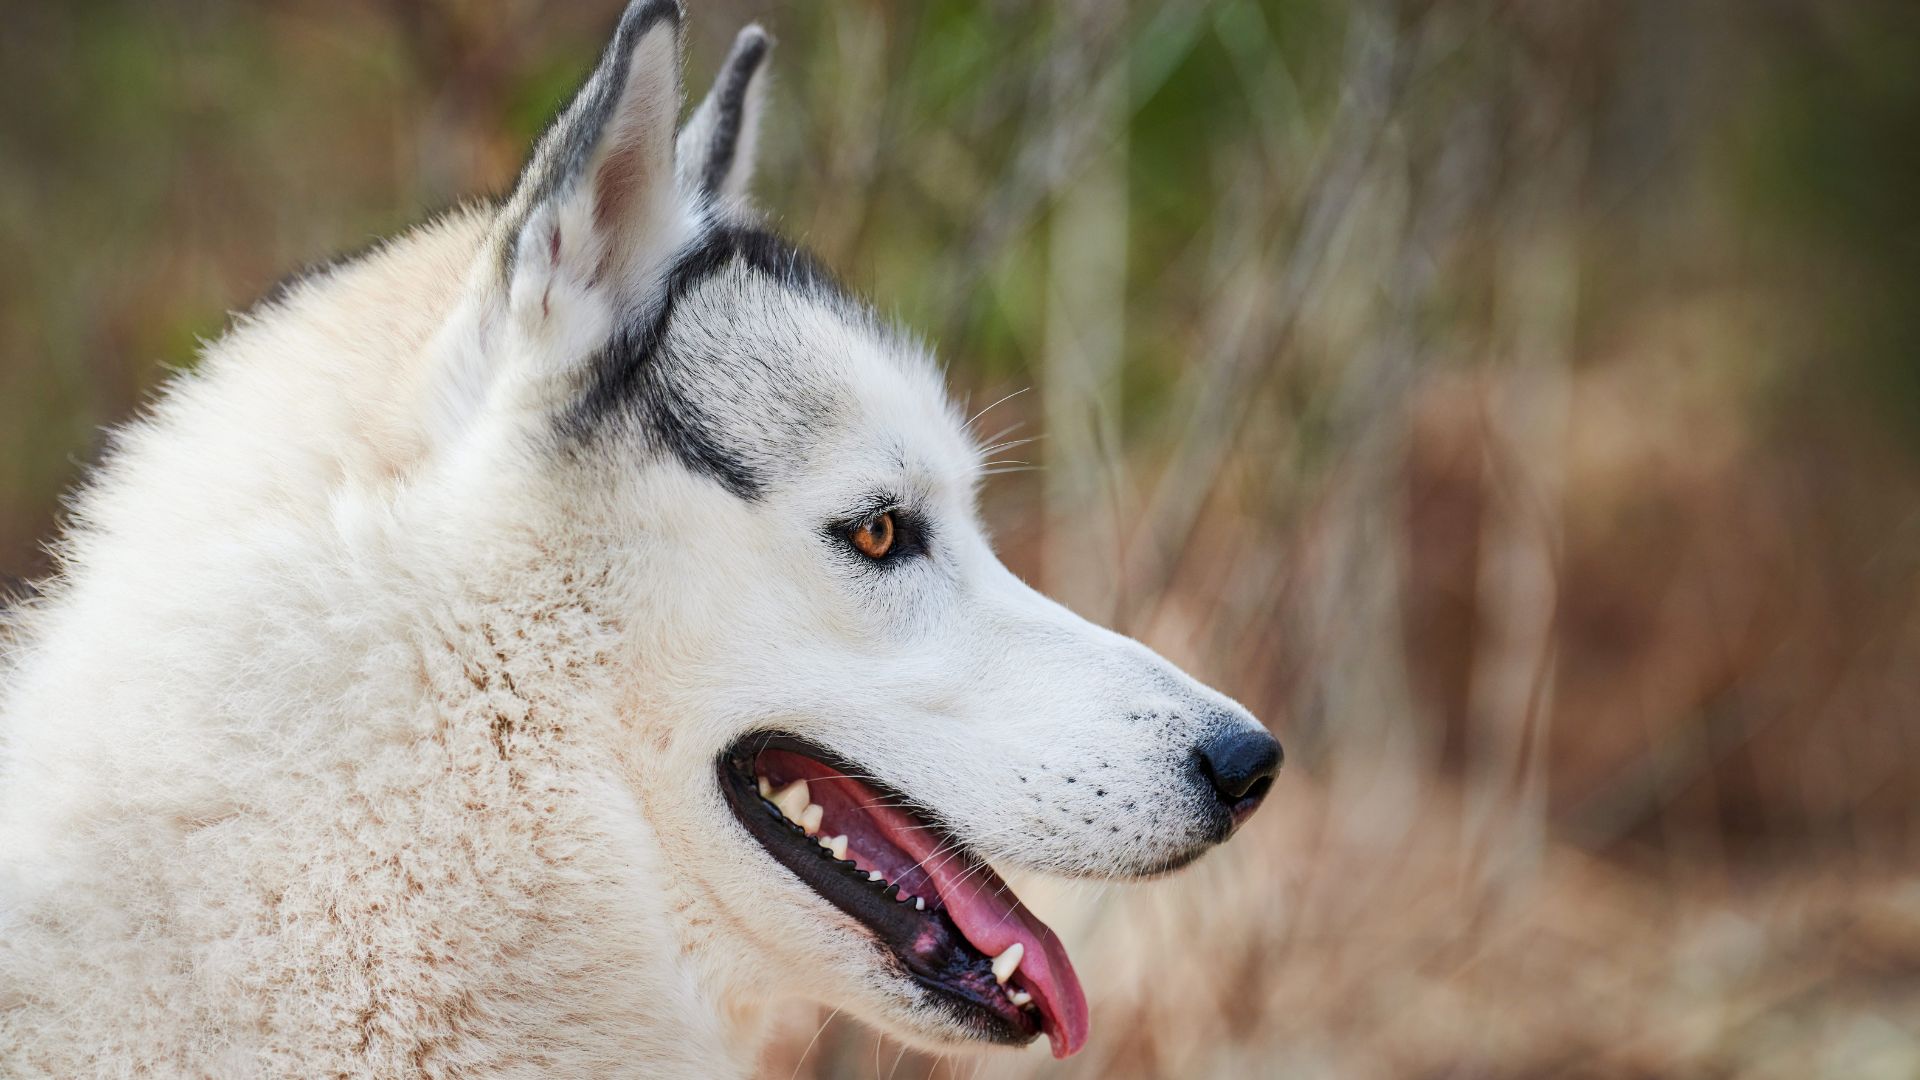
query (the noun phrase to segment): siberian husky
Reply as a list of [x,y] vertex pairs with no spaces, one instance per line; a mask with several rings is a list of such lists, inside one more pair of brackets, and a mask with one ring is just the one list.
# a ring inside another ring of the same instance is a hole
[[710,1075],[748,1072],[777,1005],[797,997],[835,1005],[915,1045],[942,1050],[1047,1038],[1062,1057],[1089,1039],[1089,1007],[1060,940],[1006,888],[989,863],[1106,880],[1169,872],[1222,841],[1261,803],[1281,748],[1245,710],[1134,641],[1089,624],[1025,586],[994,557],[973,505],[981,458],[926,349],[876,316],[814,259],[758,224],[747,198],[770,39],[756,26],[741,32],[712,91],[681,126],[679,7],[645,0],[627,9],[595,70],[536,145],[510,197],[460,211],[296,283],[245,316],[131,426],[77,502],[45,594],[11,616],[0,688],[0,1075]]

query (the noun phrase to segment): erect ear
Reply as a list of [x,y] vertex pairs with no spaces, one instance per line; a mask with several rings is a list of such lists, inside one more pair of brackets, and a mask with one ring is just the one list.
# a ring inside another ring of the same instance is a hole
[[681,131],[677,143],[677,177],[681,191],[721,203],[744,201],[752,177],[765,89],[765,62],[773,41],[759,25],[750,24],[739,32],[711,91]]
[[582,292],[597,295],[615,309],[653,279],[659,262],[677,241],[674,224],[681,211],[673,173],[674,129],[682,98],[679,73],[681,12],[676,0],[634,0],[624,12],[613,38],[586,83],[538,141],[502,214],[501,269],[515,314],[531,321],[552,317],[554,304]]

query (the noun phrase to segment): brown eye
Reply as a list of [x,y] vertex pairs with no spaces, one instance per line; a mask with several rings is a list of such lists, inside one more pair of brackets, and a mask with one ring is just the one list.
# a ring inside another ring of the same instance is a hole
[[871,559],[877,560],[885,557],[893,548],[895,539],[895,525],[892,512],[886,512],[853,529],[850,535],[851,542],[860,553]]

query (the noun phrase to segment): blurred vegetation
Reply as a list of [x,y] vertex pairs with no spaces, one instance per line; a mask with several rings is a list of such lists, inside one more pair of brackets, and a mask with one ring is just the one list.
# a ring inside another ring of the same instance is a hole
[[[985,498],[1008,561],[1089,615],[1116,622],[1243,699],[1284,735],[1290,774],[1243,840],[1172,883],[1124,891],[1060,888],[1040,910],[1067,933],[1096,997],[1095,1044],[1065,1075],[1609,1076],[1920,1076],[1920,231],[1920,9],[1906,0],[1573,0],[1289,0],[771,5],[715,0],[692,10],[688,78],[698,91],[741,21],[762,18],[780,41],[759,189],[769,213],[902,321],[932,338],[975,408],[1001,399],[979,426],[1021,440]],[[38,574],[58,503],[115,422],[282,274],[509,183],[523,148],[600,47],[615,0],[93,0],[15,7],[0,60],[0,576]],[[768,1062],[769,1075],[1018,1075],[1040,1067],[1033,1056],[944,1063],[907,1054],[846,1022],[805,1017]]]

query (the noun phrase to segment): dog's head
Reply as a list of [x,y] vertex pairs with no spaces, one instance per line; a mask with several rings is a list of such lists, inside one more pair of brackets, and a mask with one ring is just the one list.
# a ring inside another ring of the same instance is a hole
[[733,972],[755,972],[769,992],[827,999],[918,1043],[1025,1042],[1045,1031],[1060,1055],[1079,1048],[1087,1032],[1086,1004],[1059,940],[1008,892],[987,861],[1102,879],[1148,876],[1180,866],[1227,837],[1260,801],[1280,761],[1279,746],[1246,711],[1136,642],[1086,622],[1027,587],[996,559],[974,508],[982,458],[926,350],[884,323],[808,255],[758,226],[745,202],[769,41],[756,27],[741,33],[712,92],[678,131],[680,19],[675,3],[643,0],[628,9],[594,74],[537,145],[459,313],[442,334],[438,423],[444,435],[505,423],[535,433],[557,489],[612,523],[628,634],[630,776],[667,859],[695,880]]

